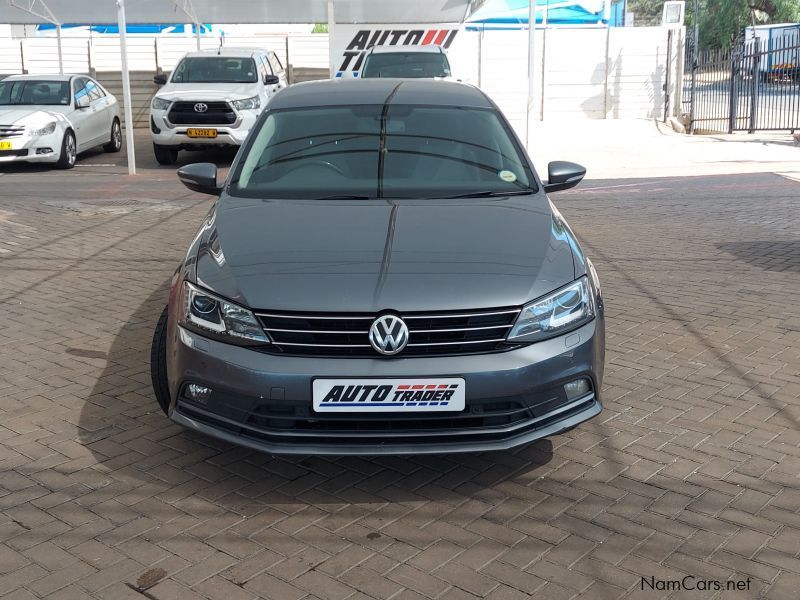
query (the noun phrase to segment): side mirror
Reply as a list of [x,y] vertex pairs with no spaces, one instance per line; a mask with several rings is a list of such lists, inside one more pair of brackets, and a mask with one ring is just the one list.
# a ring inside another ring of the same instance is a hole
[[273,75],[268,74],[264,76],[264,84],[267,85],[274,85],[278,84],[280,81],[279,76]]
[[75,104],[77,109],[86,109],[90,107],[90,100],[88,95],[83,95],[75,99]]
[[554,161],[549,163],[548,168],[548,181],[544,186],[544,192],[549,193],[565,190],[576,186],[584,177],[586,173],[586,169],[582,166],[575,163],[564,161]]
[[157,73],[153,78],[153,82],[158,85],[165,85],[167,82],[167,74],[165,73]]
[[217,168],[215,164],[211,163],[193,163],[178,169],[177,174],[180,181],[189,189],[196,192],[218,196],[222,189],[217,183]]

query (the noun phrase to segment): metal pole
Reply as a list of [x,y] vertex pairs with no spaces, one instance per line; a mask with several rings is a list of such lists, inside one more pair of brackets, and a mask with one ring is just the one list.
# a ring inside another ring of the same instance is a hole
[[534,35],[536,20],[536,16],[537,0],[530,0],[529,5],[529,14],[528,19],[529,23],[528,42],[528,93],[526,107],[526,136],[525,140],[527,148],[531,140],[531,114],[533,110],[534,98],[535,92],[534,88],[535,80],[535,35]]
[[201,49],[201,40],[200,29],[200,25],[199,23],[195,23],[194,25],[195,27],[196,47],[198,51]]
[[63,66],[62,38],[62,29],[60,23],[56,23],[57,40],[58,50],[59,75],[64,73]]
[[327,0],[328,37],[329,49],[329,76],[332,80],[335,76],[335,60],[334,51],[335,46],[334,42],[335,38],[335,13],[334,0]]
[[136,171],[133,126],[131,94],[127,55],[127,40],[126,29],[125,0],[116,0],[118,16],[118,24],[120,39],[120,46],[122,73],[123,96],[124,106],[124,118],[126,145],[128,169],[129,175],[135,175]]

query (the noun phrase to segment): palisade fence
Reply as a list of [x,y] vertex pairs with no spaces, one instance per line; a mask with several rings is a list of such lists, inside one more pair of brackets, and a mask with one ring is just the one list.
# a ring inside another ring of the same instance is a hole
[[[661,118],[677,112],[676,103],[680,101],[683,61],[683,29],[671,33],[660,27],[624,28],[579,28],[553,27],[536,31],[534,107],[532,113],[536,119],[551,120],[585,118],[590,119]],[[528,96],[528,32],[524,30],[504,31],[469,31],[461,30],[448,50],[455,78],[480,86],[497,103],[518,133],[525,136]],[[154,73],[171,71],[184,53],[196,50],[196,39],[187,37],[150,36],[134,34],[128,36],[129,65],[132,87],[132,106],[135,126],[147,127],[150,100],[158,88],[152,81]],[[329,77],[328,36],[324,34],[225,37],[221,40],[226,47],[254,47],[273,50],[288,69],[291,82]],[[64,72],[91,73],[122,101],[119,42],[116,35],[96,35],[92,39],[64,36],[63,41]],[[0,76],[25,72],[36,74],[52,73],[58,70],[57,40],[51,36],[20,39],[0,39]],[[203,50],[220,47],[220,37],[205,37],[200,39]]]
[[690,114],[690,131],[695,133],[770,130],[800,130],[800,37],[771,39],[768,43],[758,39],[736,42],[732,48],[724,50],[710,49],[693,54],[692,44],[688,43],[684,81],[684,110]]

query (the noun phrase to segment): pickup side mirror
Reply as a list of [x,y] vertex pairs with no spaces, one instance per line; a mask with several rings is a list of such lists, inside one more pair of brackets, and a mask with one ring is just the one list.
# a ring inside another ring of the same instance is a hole
[[192,191],[211,195],[218,196],[223,187],[217,184],[217,168],[215,164],[211,163],[193,163],[178,169],[177,174],[179,179],[186,187]]
[[280,81],[279,77],[275,75],[268,74],[264,76],[264,84],[267,85],[275,85],[279,83]]
[[167,82],[167,74],[165,73],[157,73],[153,78],[153,82],[158,85],[165,85]]
[[549,193],[565,190],[576,186],[584,177],[586,173],[586,169],[582,166],[575,163],[564,161],[554,161],[549,163],[548,168],[548,181],[544,186],[544,192]]

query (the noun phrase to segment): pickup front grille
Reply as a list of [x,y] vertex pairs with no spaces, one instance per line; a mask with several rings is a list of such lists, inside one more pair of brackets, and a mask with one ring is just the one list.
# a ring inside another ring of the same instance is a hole
[[[177,125],[201,125],[205,126],[216,125],[232,125],[236,120],[236,114],[231,106],[226,101],[176,101],[171,106],[168,114],[168,118],[171,123]],[[196,110],[197,105],[204,105],[207,107],[205,111],[200,111]]]
[[[520,311],[518,307],[459,311],[400,313],[409,330],[409,341],[405,349],[394,356],[399,357],[476,354],[507,350],[519,346],[506,342],[506,337]],[[276,352],[289,355],[305,355],[339,357],[382,357],[369,343],[368,331],[378,314],[256,312],[258,317],[273,343],[260,349],[266,352]]]
[[0,125],[0,139],[20,136],[24,134],[25,130],[25,126],[9,125]]

